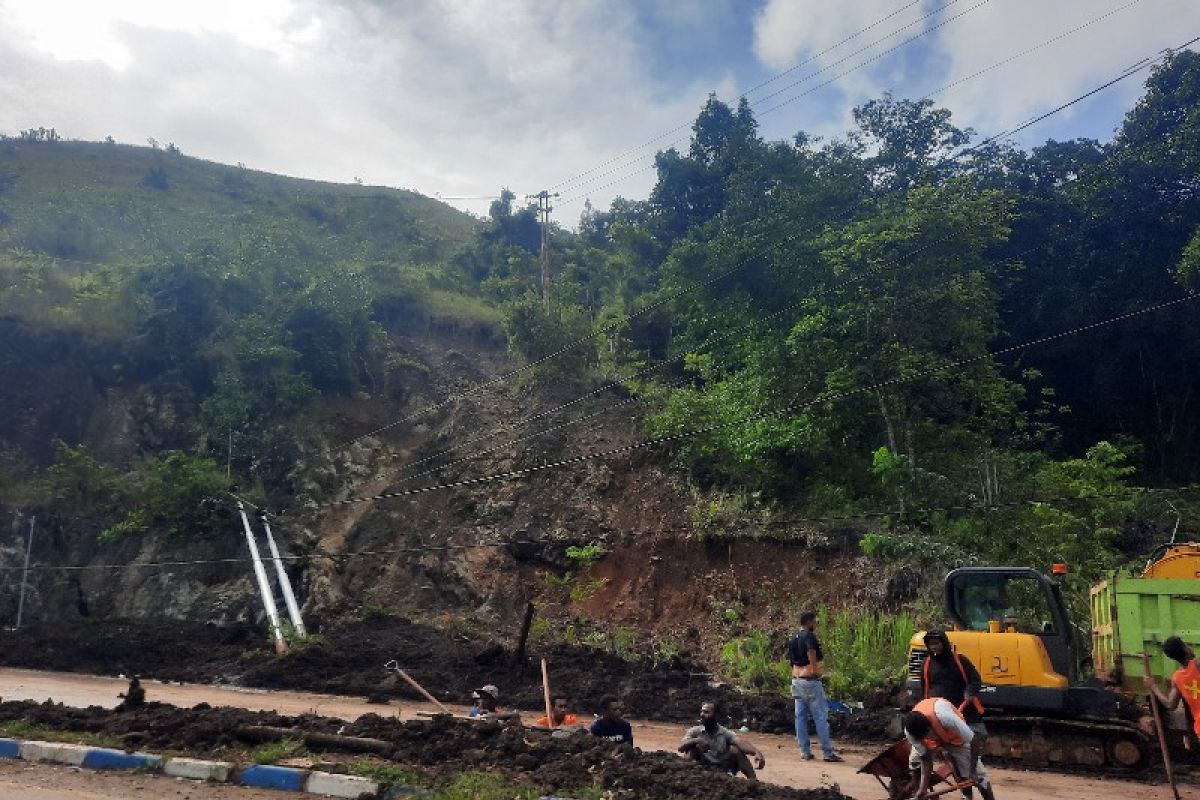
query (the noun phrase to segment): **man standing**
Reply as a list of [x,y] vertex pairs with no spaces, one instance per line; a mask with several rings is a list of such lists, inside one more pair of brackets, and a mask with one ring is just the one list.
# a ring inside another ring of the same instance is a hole
[[1172,710],[1180,704],[1181,700],[1185,701],[1193,721],[1193,731],[1200,738],[1200,667],[1196,660],[1194,651],[1177,636],[1170,636],[1162,644],[1162,652],[1181,666],[1172,674],[1170,694],[1163,694],[1152,676],[1147,675],[1145,681],[1148,689],[1168,710]]
[[821,681],[824,656],[815,630],[817,614],[809,609],[800,615],[801,629],[789,644],[789,652],[792,674],[792,691],[795,707],[795,731],[803,760],[813,760],[813,756],[808,729],[808,716],[813,718],[825,762],[840,762],[844,760],[833,748],[829,735],[828,714],[828,704]]
[[[732,774],[740,772],[752,781],[758,781],[754,768],[761,769],[765,766],[765,757],[751,744],[738,739],[736,734],[718,723],[715,703],[706,702],[701,705],[700,718],[701,725],[688,729],[678,748],[679,752],[685,753],[704,766],[716,767]],[[756,757],[756,766],[751,765],[749,756]]]
[[605,696],[600,701],[601,717],[593,722],[589,730],[595,737],[611,742],[633,744],[632,728],[629,722],[623,719],[623,704],[619,699],[613,696]]
[[961,711],[965,720],[976,736],[986,737],[987,733],[983,721],[983,705],[978,696],[981,686],[980,675],[970,660],[953,650],[944,632],[936,629],[927,632],[923,639],[928,651],[921,670],[923,695],[921,699],[944,698]]
[[[987,772],[978,756],[982,738],[976,737],[956,708],[947,699],[931,698],[920,702],[904,717],[903,727],[911,748],[909,766],[915,772],[919,770],[918,787],[914,797],[920,800],[929,793],[932,771],[932,757],[935,752],[941,752],[950,760],[959,778],[974,780],[985,800],[994,800]],[[963,790],[963,796],[970,799],[973,795],[972,789]]]

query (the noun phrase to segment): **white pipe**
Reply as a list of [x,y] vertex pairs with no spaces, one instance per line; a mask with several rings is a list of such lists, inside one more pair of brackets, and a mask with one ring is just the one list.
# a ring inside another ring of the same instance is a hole
[[278,579],[281,587],[291,623],[297,634],[302,638],[307,636],[299,608],[294,595],[290,580],[285,570],[267,518],[264,514],[261,518],[266,533],[267,541],[276,570]]
[[287,651],[287,645],[283,635],[276,605],[266,571],[262,563],[259,551],[242,502],[238,500],[238,507],[246,536],[260,593],[270,622],[275,640],[275,650],[281,654]]

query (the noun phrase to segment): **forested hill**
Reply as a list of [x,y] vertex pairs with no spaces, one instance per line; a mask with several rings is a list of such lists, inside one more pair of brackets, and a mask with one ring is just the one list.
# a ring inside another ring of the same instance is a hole
[[[657,477],[641,483],[665,494],[647,507],[677,507],[697,532],[713,536],[760,535],[850,518],[871,529],[860,545],[871,555],[944,564],[972,560],[1076,563],[1084,579],[1166,537],[1177,520],[1194,535],[1196,498],[1184,485],[1200,477],[1200,306],[1190,299],[1200,265],[1200,56],[1182,51],[1157,66],[1112,141],[1052,141],[1028,151],[960,129],[947,108],[886,96],[856,108],[853,128],[834,140],[764,140],[749,105],[709,100],[695,120],[690,148],[659,153],[652,195],[584,212],[578,232],[555,230],[550,296],[539,295],[537,214],[505,190],[481,224],[412,193],[293,180],[199,162],[175,151],[65,142],[42,130],[0,143],[0,323],[4,337],[0,487],[9,506],[70,508],[80,537],[162,539],[231,529],[207,501],[237,486],[277,505],[319,505],[346,495],[354,479],[382,492],[411,458],[445,482],[488,472],[449,448],[469,443],[499,477],[557,455],[575,472],[591,470],[608,440],[633,434],[602,425],[593,404],[616,391],[641,409],[630,415],[644,460],[612,466],[626,478],[646,464],[673,470],[685,490],[673,496]],[[599,468],[573,482],[550,470],[520,505],[489,479],[424,507],[430,535],[448,538],[453,513],[464,536],[494,516],[496,534],[550,530],[549,515],[580,507],[612,529],[631,498],[604,495],[614,481]],[[373,509],[342,521],[337,543],[392,524]],[[328,446],[378,425],[386,433],[354,450]],[[527,365],[506,380],[487,381],[505,369],[499,343]],[[481,382],[496,391],[461,404],[462,391]],[[563,516],[560,527],[588,542],[588,527]],[[436,330],[467,337],[452,346]]]

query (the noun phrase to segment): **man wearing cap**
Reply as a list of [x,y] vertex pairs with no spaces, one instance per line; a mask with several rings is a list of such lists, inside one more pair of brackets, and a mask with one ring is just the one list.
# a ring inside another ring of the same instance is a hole
[[489,684],[473,691],[472,696],[476,703],[468,712],[470,717],[490,720],[520,720],[519,711],[506,711],[497,705],[499,692],[497,686]]
[[954,651],[944,632],[933,628],[924,635],[924,642],[928,651],[921,668],[922,699],[943,697],[962,713],[965,720],[975,734],[986,738],[987,732],[983,722],[983,705],[978,696],[982,684],[980,675],[968,658]]

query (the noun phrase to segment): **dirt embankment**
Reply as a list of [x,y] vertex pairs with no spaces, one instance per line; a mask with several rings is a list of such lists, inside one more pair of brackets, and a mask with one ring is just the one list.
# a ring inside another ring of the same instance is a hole
[[[672,722],[692,722],[704,700],[720,703],[732,725],[763,732],[791,732],[793,725],[791,701],[787,697],[744,694],[724,685],[714,685],[702,666],[677,658],[664,663],[630,662],[591,648],[558,646],[537,648],[521,663],[516,663],[510,650],[485,638],[452,633],[399,618],[382,617],[329,626],[323,644],[308,646],[278,658],[262,635],[250,626],[226,627],[180,623],[170,627],[155,624],[90,622],[70,628],[45,628],[0,632],[0,663],[8,666],[101,674],[134,673],[163,680],[227,684],[276,689],[293,689],[369,697],[381,701],[391,698],[421,699],[408,685],[382,667],[393,658],[440,700],[467,703],[472,689],[489,682],[500,687],[503,705],[531,710],[543,707],[539,658],[548,658],[554,692],[567,694],[580,712],[597,710],[599,698],[612,693],[624,699],[629,716]],[[883,711],[833,719],[836,733],[879,741],[891,714]]]
[[657,800],[686,797],[702,800],[844,800],[840,790],[825,788],[802,790],[749,782],[700,768],[676,756],[660,752],[643,752],[626,745],[615,746],[581,733],[558,739],[544,732],[489,722],[471,722],[440,716],[428,721],[401,722],[369,713],[348,724],[340,719],[310,715],[294,717],[201,705],[189,710],[153,702],[133,711],[111,711],[97,707],[79,709],[48,703],[0,703],[0,721],[18,720],[62,730],[80,731],[121,737],[140,748],[225,757],[248,746],[239,731],[253,725],[293,729],[301,739],[301,732],[336,734],[382,740],[392,745],[387,760],[418,768],[434,780],[469,769],[499,769],[515,779],[547,791],[562,791],[598,784],[620,796]]

